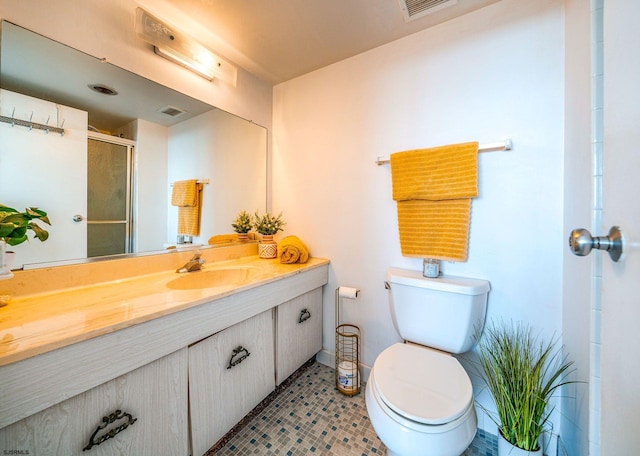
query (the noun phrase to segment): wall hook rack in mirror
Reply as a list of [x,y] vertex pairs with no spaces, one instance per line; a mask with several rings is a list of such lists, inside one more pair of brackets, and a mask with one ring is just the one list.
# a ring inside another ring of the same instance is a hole
[[[44,124],[37,123],[30,120],[28,121],[15,118],[13,112],[11,117],[4,116],[0,116],[0,122],[9,123],[12,127],[16,126],[21,126],[29,128],[30,131],[34,129],[44,131],[48,134],[50,132],[58,133],[62,136],[64,136],[65,132],[64,128],[51,126]],[[33,118],[33,112],[30,118]],[[64,126],[64,120],[63,123]]]

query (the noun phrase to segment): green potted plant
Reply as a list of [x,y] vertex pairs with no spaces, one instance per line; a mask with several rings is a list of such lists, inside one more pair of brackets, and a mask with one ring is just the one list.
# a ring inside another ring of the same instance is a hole
[[565,380],[573,363],[564,357],[561,350],[555,348],[556,339],[547,343],[534,336],[530,327],[523,323],[507,325],[494,323],[486,329],[479,343],[479,359],[487,386],[494,399],[498,417],[484,407],[480,406],[498,426],[499,434],[499,455],[542,455],[541,439],[553,409],[549,404],[551,398],[558,388],[573,382]]
[[282,218],[282,212],[276,216],[274,216],[268,212],[261,216],[260,216],[257,210],[253,218],[253,226],[256,231],[257,232],[262,235],[262,240],[258,246],[259,252],[259,256],[262,258],[273,258],[277,257],[277,244],[273,241],[273,237],[278,231],[282,231],[284,225],[286,224]]
[[231,224],[235,232],[238,233],[238,240],[241,242],[246,242],[248,238],[248,233],[252,227],[252,220],[251,215],[247,212],[243,210],[238,213],[235,219]]
[[7,246],[14,246],[22,243],[28,240],[27,234],[29,230],[34,233],[34,237],[43,242],[48,239],[49,233],[35,222],[39,220],[47,224],[51,225],[46,212],[34,207],[26,208],[24,213],[0,203],[0,275],[5,275],[10,273],[13,256],[13,252],[6,251]]

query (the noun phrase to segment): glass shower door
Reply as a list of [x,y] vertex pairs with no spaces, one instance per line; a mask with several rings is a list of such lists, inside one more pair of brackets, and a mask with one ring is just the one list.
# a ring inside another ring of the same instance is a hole
[[127,253],[131,252],[131,166],[132,146],[108,142],[102,139],[89,138],[88,142],[87,211],[87,256],[92,257]]

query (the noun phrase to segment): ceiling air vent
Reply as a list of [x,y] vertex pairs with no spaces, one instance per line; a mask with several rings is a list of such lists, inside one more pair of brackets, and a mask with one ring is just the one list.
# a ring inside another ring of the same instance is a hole
[[172,106],[167,106],[159,110],[160,113],[173,117],[177,117],[181,115],[186,113],[187,112],[183,110]]
[[404,16],[405,22],[411,21],[440,10],[457,4],[459,0],[398,0],[399,4]]

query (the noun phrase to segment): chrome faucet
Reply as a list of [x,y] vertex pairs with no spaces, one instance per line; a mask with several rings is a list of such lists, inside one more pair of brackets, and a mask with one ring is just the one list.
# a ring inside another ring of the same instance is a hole
[[197,271],[201,270],[202,266],[205,262],[205,260],[201,258],[201,252],[197,251],[194,255],[185,265],[181,267],[176,270],[177,273],[181,273]]

